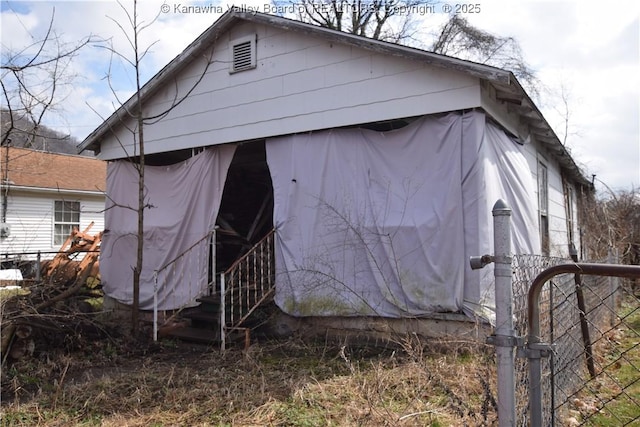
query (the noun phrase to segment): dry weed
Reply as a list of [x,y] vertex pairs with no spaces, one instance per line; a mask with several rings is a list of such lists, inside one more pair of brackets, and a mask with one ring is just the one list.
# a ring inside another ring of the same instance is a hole
[[[232,350],[222,354],[215,349],[170,342],[150,347],[145,352],[121,354],[118,348],[108,357],[93,356],[90,362],[81,354],[66,355],[53,360],[11,367],[12,372],[3,373],[3,397],[11,400],[3,402],[3,426],[43,425],[162,426],[200,425],[205,426],[396,426],[493,425],[495,421],[494,383],[489,352],[483,346],[467,343],[425,342],[413,336],[399,341],[395,348],[380,349],[297,341],[255,344],[248,351]],[[25,387],[30,380],[35,387]]]

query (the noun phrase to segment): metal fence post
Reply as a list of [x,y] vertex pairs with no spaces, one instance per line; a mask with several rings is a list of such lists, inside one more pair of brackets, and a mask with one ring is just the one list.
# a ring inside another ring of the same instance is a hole
[[[580,274],[575,274],[574,277],[576,298],[579,311],[579,317],[582,336],[587,365],[588,370],[592,379],[596,377],[595,366],[593,356],[593,350],[591,342],[588,320],[587,319],[587,312],[583,289],[582,279]],[[578,262],[577,252],[573,244],[570,248],[570,254],[572,261],[576,263]],[[551,336],[551,342],[553,343],[555,337]],[[553,391],[553,384],[552,386],[552,393]]]
[[38,283],[40,282],[42,278],[41,273],[42,275],[41,268],[41,253],[39,250],[37,253],[36,278],[36,280]]
[[515,372],[514,349],[517,344],[513,323],[513,302],[511,254],[511,210],[504,200],[500,199],[495,204],[492,211],[494,228],[494,263],[496,322],[495,334],[491,340],[496,347],[498,390],[498,420],[501,427],[512,426],[516,425],[515,396]]
[[216,288],[216,259],[217,255],[216,250],[217,230],[218,226],[215,226],[211,232],[210,251],[210,258],[211,278],[211,282],[208,289],[209,295],[215,294]]
[[[608,299],[610,318],[610,326],[613,327],[618,323],[617,313],[618,301],[618,296],[619,278],[611,276],[609,279],[609,293],[610,297]],[[617,249],[611,248],[608,249],[607,264],[614,264],[618,263]]]
[[158,289],[158,274],[159,274],[158,270],[154,270],[154,278],[153,301],[153,340],[155,343],[158,339],[158,301],[157,297]]
[[[542,425],[543,419],[541,358],[550,356],[553,349],[553,343],[548,344],[541,342],[540,319],[540,295],[543,287],[549,280],[558,275],[568,273],[586,275],[623,277],[635,278],[640,276],[640,266],[619,265],[588,263],[572,263],[570,264],[560,264],[546,269],[537,275],[529,288],[527,298],[527,318],[528,322],[527,355],[529,362],[529,395],[530,421],[529,425],[537,427]],[[551,412],[555,408],[550,408]]]
[[226,291],[225,274],[221,272],[220,277],[220,339],[221,351],[225,352],[226,346],[225,328],[226,326],[226,309],[225,305],[226,295]]

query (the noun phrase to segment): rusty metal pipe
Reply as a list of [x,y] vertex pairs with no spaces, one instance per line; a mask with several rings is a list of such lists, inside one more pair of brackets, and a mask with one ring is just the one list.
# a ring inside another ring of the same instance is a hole
[[539,301],[542,288],[546,282],[557,275],[569,273],[585,275],[608,276],[634,278],[640,278],[640,266],[617,265],[592,263],[568,263],[551,267],[540,273],[534,280],[528,292],[528,325],[529,329],[527,346],[529,351],[530,395],[530,421],[532,426],[542,425],[541,365],[540,364],[541,350],[543,346],[540,345],[540,316]]
[[[593,358],[593,352],[588,324],[586,316],[586,307],[581,276],[580,274],[575,274],[574,277],[576,297],[579,311],[579,315],[582,335],[584,350],[585,350],[587,367],[591,378],[595,378],[596,374],[594,361]],[[571,258],[574,262],[578,262],[577,252],[574,247],[570,247],[570,252]]]
[[539,342],[540,327],[539,326],[539,298],[543,285],[549,280],[557,275],[568,273],[587,275],[606,276],[633,278],[640,278],[640,266],[616,265],[597,263],[568,263],[557,265],[549,268],[540,273],[534,280],[528,292],[528,312],[529,342]]

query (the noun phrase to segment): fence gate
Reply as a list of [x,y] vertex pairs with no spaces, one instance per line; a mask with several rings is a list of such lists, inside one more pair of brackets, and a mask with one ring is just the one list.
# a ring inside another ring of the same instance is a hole
[[[530,360],[523,358],[517,361],[516,376],[519,425],[529,425],[558,426],[601,425],[622,426],[640,425],[640,289],[636,281],[640,276],[640,267],[605,264],[583,264],[533,256],[515,256],[514,261],[514,294],[517,335],[528,337],[527,348],[520,352]],[[633,278],[623,280],[618,277]],[[536,350],[540,358],[535,357]]]

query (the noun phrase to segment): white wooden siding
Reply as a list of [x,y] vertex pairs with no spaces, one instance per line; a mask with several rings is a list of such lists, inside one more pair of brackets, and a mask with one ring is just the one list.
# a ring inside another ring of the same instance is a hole
[[[431,67],[421,62],[377,53],[275,28],[246,23],[232,28],[231,32],[220,37],[213,48],[212,61],[203,79],[189,96],[159,122],[145,127],[145,149],[147,153],[164,152],[188,148],[263,138],[279,135],[457,110],[481,107],[511,133],[516,134],[527,128],[486,89],[481,88],[479,79],[453,71]],[[540,143],[533,139],[524,146],[533,181],[537,183],[537,161],[544,156],[548,171],[550,253],[557,256],[569,256],[563,190],[559,164],[545,152]],[[201,56],[188,66],[145,103],[145,116],[159,115],[189,91],[204,72],[205,60]],[[229,44],[232,40],[257,34],[257,67],[251,70],[229,74]],[[102,142],[100,158],[108,160],[136,154],[132,145],[132,135],[122,127]]]
[[[244,25],[234,29],[234,33],[220,38],[214,49],[213,60],[205,76],[191,95],[159,122],[145,127],[145,152],[152,153],[255,139],[285,134],[478,107],[482,104],[479,79],[459,73],[427,66],[423,63],[376,53],[349,46],[339,45],[297,33],[281,31],[268,27]],[[179,87],[178,99],[192,87],[204,69],[204,60],[200,57],[180,73],[172,83],[167,85],[145,103],[145,115],[152,116],[159,114],[171,106],[175,98],[175,84]],[[256,69],[229,74],[229,40],[249,34],[258,34]],[[106,160],[125,156],[118,140],[124,144],[130,156],[134,153],[131,134],[120,127],[115,135],[103,141],[99,157]]]
[[518,127],[521,127],[519,119],[517,115],[508,111],[508,109],[503,102],[497,102],[494,95],[492,94],[483,86],[481,92],[482,109],[506,130],[513,135],[519,135]]
[[[11,227],[11,233],[9,237],[0,241],[0,253],[45,252],[56,251],[61,248],[53,243],[54,205],[54,200],[79,201],[81,209],[80,218],[80,228],[82,232],[92,220],[95,224],[89,232],[93,234],[103,230],[104,226],[104,208],[105,204],[103,196],[81,195],[71,195],[10,191],[8,199],[7,222]],[[35,259],[36,255],[24,255],[24,259]],[[53,254],[43,255],[43,259],[52,258]]]
[[[533,179],[537,184],[537,165],[538,161],[542,161],[547,167],[548,177],[548,209],[549,231],[549,240],[550,256],[569,258],[569,247],[564,192],[562,182],[561,170],[558,162],[553,159],[552,155],[545,150],[540,143],[534,140],[530,143],[525,145],[525,155],[529,164]],[[580,250],[576,219],[576,215],[577,208],[574,200],[573,212],[574,222],[574,243],[579,251]],[[536,199],[538,189],[536,184]],[[539,211],[537,216],[539,221]]]
[[548,160],[546,163],[548,167],[549,189],[549,214],[550,256],[567,257],[568,253],[568,238],[566,222],[565,200],[560,170],[557,163]]

